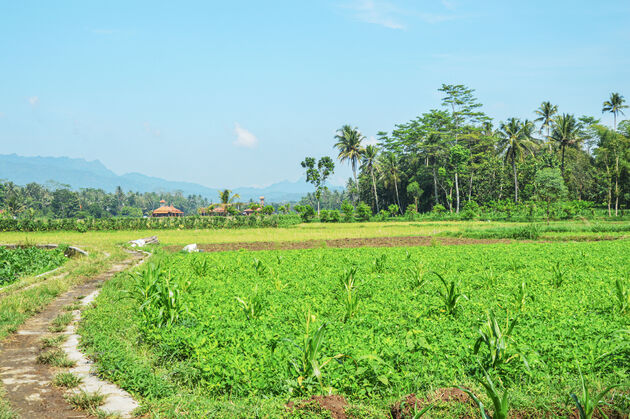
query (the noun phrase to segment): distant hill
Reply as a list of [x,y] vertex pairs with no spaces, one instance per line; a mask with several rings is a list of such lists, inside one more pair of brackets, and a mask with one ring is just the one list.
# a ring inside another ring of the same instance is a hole
[[[66,184],[76,190],[83,188],[98,188],[112,193],[119,185],[124,191],[151,192],[171,192],[179,190],[185,195],[200,195],[217,202],[218,189],[204,186],[196,183],[171,181],[138,173],[130,173],[118,176],[106,167],[99,160],[87,161],[83,159],[63,157],[27,157],[11,154],[9,155],[0,155],[0,179],[11,181],[19,185],[25,185],[31,182],[45,184],[50,181]],[[303,180],[296,182],[284,181],[262,188],[244,187],[232,189],[234,193],[238,193],[243,201],[258,200],[260,196],[264,196],[267,202],[274,202],[297,201],[314,189]],[[334,190],[342,190],[342,187],[330,187]]]

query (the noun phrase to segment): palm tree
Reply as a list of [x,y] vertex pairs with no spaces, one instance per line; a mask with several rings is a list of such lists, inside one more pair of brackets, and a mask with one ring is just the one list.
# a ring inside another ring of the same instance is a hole
[[562,175],[564,178],[565,160],[565,147],[577,144],[580,139],[580,125],[574,116],[570,114],[562,114],[554,119],[554,125],[551,137],[554,141],[558,143],[561,149],[561,169]]
[[377,147],[373,145],[367,145],[363,154],[362,158],[361,169],[364,170],[370,174],[373,186],[373,190],[375,199],[377,213],[380,211],[378,201],[377,191],[376,186],[374,172],[375,166],[377,162],[378,154],[379,152]]
[[349,161],[352,168],[354,179],[355,187],[358,188],[357,176],[356,172],[357,166],[364,152],[364,149],[361,144],[365,138],[356,127],[354,129],[349,125],[345,125],[336,132],[335,138],[337,141],[334,146],[339,150],[338,158],[340,162]]
[[393,184],[395,191],[396,199],[399,210],[401,209],[397,184],[400,178],[399,162],[396,154],[392,152],[388,152],[386,153],[382,153],[379,158],[378,167],[381,174],[381,179],[383,180],[386,187]]
[[499,148],[504,154],[506,160],[510,160],[512,165],[514,180],[515,202],[518,202],[518,178],[517,174],[516,161],[522,159],[525,152],[529,152],[533,154],[535,144],[531,137],[532,123],[528,121],[524,123],[516,118],[509,118],[506,123],[501,123],[499,131],[500,140],[498,144]]
[[554,117],[557,113],[558,109],[557,105],[553,105],[548,101],[546,101],[541,103],[540,107],[536,111],[535,109],[535,114],[539,116],[534,120],[541,123],[541,127],[540,132],[545,128],[547,133],[546,137],[547,141],[550,141],[550,131]]
[[618,93],[611,93],[609,99],[603,103],[602,113],[607,112],[613,113],[614,119],[614,131],[617,131],[617,125],[616,120],[619,113],[625,115],[622,110],[623,109],[628,108],[628,105],[624,105],[625,100],[623,96]]
[[238,199],[240,198],[239,194],[232,194],[232,191],[228,189],[224,189],[224,190],[218,192],[219,198],[223,207],[226,208],[232,204],[233,204],[234,200]]

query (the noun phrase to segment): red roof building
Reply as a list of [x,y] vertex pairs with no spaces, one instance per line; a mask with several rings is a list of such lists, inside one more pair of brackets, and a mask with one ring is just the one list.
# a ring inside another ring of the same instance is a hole
[[164,217],[183,216],[184,212],[180,210],[171,205],[165,205],[165,201],[163,199],[161,202],[163,205],[157,209],[152,212],[152,217]]

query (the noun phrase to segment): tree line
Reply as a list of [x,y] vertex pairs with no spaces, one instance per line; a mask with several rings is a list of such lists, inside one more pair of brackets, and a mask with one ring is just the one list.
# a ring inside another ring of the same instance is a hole
[[[614,93],[602,103],[602,112],[613,115],[613,128],[609,127],[593,116],[575,116],[546,101],[532,112],[532,119],[513,117],[496,124],[481,110],[482,105],[475,96],[474,90],[463,85],[442,85],[438,90],[442,93],[441,108],[430,110],[410,121],[395,125],[391,131],[378,131],[376,144],[366,144],[366,138],[356,126],[344,125],[336,132],[334,145],[340,162],[350,164],[353,175],[347,182],[347,197],[355,204],[365,201],[376,214],[382,210],[426,212],[431,210],[459,213],[465,205],[494,205],[510,201],[517,206],[528,202],[587,201],[607,209],[608,215],[615,216],[630,203],[630,120],[617,121],[627,107],[622,94]],[[319,160],[325,163],[320,167],[312,157],[302,162],[307,172],[307,180],[317,188],[309,200],[319,203],[321,197],[331,198],[322,182],[335,170],[331,158],[325,157]]]
[[150,215],[152,211],[160,206],[161,199],[180,209],[187,215],[196,215],[199,207],[206,207],[210,204],[208,200],[200,195],[194,195],[184,196],[180,191],[165,193],[149,192],[145,193],[133,192],[124,192],[119,186],[112,194],[101,189],[85,188],[75,192],[68,187],[60,185],[49,187],[35,183],[30,183],[24,186],[17,185],[12,182],[1,182],[0,187],[0,207],[5,215],[20,218],[55,218],[59,219],[76,218],[104,218],[122,216],[140,217],[144,215]]

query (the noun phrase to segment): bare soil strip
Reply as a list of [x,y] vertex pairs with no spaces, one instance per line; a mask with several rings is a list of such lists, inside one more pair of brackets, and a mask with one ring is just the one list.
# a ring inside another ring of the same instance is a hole
[[[499,239],[478,239],[447,237],[417,236],[401,236],[397,237],[355,238],[340,239],[297,241],[277,242],[244,242],[232,243],[198,244],[198,248],[206,252],[218,252],[222,251],[247,250],[255,251],[262,250],[281,250],[306,249],[326,247],[337,248],[378,247],[406,247],[440,245],[463,245],[482,244],[509,243],[511,240]],[[172,252],[181,251],[181,246],[169,246],[165,249]]]
[[[22,418],[85,418],[90,417],[88,413],[76,410],[64,400],[64,391],[53,387],[51,383],[55,373],[61,370],[38,363],[37,358],[41,351],[41,338],[51,334],[48,329],[51,323],[59,314],[63,313],[64,306],[71,305],[77,302],[79,297],[85,297],[98,290],[101,284],[117,273],[127,269],[144,258],[142,254],[135,253],[125,261],[115,265],[107,271],[92,278],[59,296],[38,314],[25,322],[16,333],[8,337],[0,347],[0,378],[6,391],[6,398]],[[101,392],[105,395],[108,383],[102,381]],[[92,374],[95,379],[100,380]],[[107,398],[105,402],[107,407]]]

